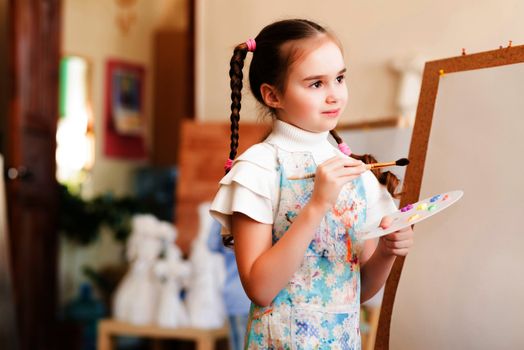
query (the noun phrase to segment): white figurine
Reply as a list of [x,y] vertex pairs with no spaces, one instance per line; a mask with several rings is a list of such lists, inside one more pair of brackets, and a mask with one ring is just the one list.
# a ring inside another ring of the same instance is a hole
[[189,326],[189,321],[185,305],[181,300],[180,294],[182,287],[186,282],[190,274],[190,267],[189,263],[182,260],[182,253],[175,243],[176,235],[176,229],[169,223],[163,221],[160,225],[161,231],[165,233],[164,248],[163,258],[158,261],[155,266],[155,273],[160,283],[160,295],[157,308],[156,322],[159,326],[171,328]]
[[191,253],[189,258],[192,268],[192,274],[189,280],[186,297],[186,303],[191,326],[199,328],[219,328],[223,326],[226,318],[225,308],[222,295],[225,278],[225,269],[224,260],[222,255],[210,251],[207,245],[208,237],[211,227],[212,220],[209,211],[209,203],[205,203],[199,206],[199,229],[198,234],[192,244]]
[[409,125],[412,126],[414,122],[420,90],[424,65],[426,59],[419,55],[409,55],[411,56],[397,57],[391,61],[391,67],[400,74],[400,78],[399,83],[396,103],[398,108],[398,112],[403,117],[407,119]]
[[158,221],[153,215],[135,215],[132,219],[132,232],[127,244],[126,256],[130,263],[130,267],[116,291],[114,302],[114,317],[119,320],[139,325],[148,324],[152,324],[156,313],[159,290],[158,281],[153,271],[153,267],[157,261],[162,249],[162,242],[158,235]]

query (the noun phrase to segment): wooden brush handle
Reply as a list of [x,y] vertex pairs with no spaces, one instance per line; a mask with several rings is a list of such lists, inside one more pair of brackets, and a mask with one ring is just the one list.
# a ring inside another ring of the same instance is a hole
[[[369,170],[375,169],[392,166],[396,166],[396,161],[392,162],[375,163],[367,164],[366,165]],[[314,178],[315,177],[315,173],[311,173],[303,176],[294,176],[288,177],[288,180],[299,180],[303,179]]]
[[368,168],[371,170],[372,169],[376,169],[385,167],[394,166],[396,165],[396,162],[394,160],[393,162],[375,163],[368,164]]
[[313,178],[315,177],[315,173],[310,173],[303,176],[293,176],[286,178],[289,180],[299,180],[304,179]]

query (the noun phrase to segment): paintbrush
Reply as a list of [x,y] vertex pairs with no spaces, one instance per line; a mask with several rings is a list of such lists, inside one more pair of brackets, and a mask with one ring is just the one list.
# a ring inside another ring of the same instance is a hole
[[[365,164],[369,171],[370,170],[377,169],[385,167],[394,166],[405,166],[409,164],[409,159],[405,158],[401,158],[399,159],[391,162],[375,163]],[[315,173],[311,173],[303,176],[296,176],[288,177],[288,180],[299,180],[303,179],[314,178],[315,177]]]
[[405,158],[402,158],[395,161],[390,162],[378,163],[371,163],[366,165],[368,169],[373,170],[371,169],[376,169],[385,167],[394,166],[405,166],[409,164],[409,159]]

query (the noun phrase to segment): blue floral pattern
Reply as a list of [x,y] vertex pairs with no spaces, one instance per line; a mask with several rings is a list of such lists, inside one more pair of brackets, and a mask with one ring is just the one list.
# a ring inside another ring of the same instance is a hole
[[[356,179],[343,187],[336,204],[324,217],[305,253],[303,262],[286,286],[266,308],[251,304],[245,349],[284,349],[288,350],[331,349],[357,350],[361,348],[359,325],[360,291],[360,268],[358,258],[362,249],[362,244],[355,236],[355,229],[365,222],[366,205],[364,189],[361,179]],[[280,176],[280,197],[272,232],[273,243],[277,242],[285,233],[301,210],[309,201],[313,192],[314,178],[302,178],[316,171],[316,165],[310,152],[286,152],[277,147],[278,169]]]

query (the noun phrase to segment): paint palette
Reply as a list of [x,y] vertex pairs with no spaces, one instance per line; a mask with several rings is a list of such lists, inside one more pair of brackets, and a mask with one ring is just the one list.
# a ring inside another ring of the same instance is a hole
[[406,206],[389,215],[393,220],[392,225],[386,229],[379,228],[380,220],[364,228],[357,233],[357,237],[362,240],[365,240],[382,236],[407,227],[422,221],[449,207],[457,201],[463,196],[463,191],[457,190],[436,195]]

